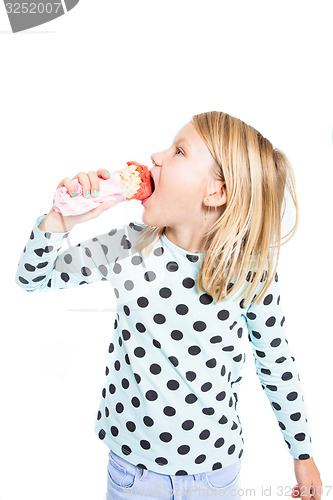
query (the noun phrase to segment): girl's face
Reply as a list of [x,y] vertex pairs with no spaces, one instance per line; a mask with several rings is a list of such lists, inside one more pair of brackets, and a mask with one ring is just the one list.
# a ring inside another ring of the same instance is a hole
[[[205,211],[204,199],[210,192],[214,193],[214,188],[212,176],[212,168],[215,161],[200,136],[197,132],[193,123],[189,122],[177,134],[170,148],[152,155],[151,158],[154,165],[150,171],[154,181],[155,189],[152,195],[144,204],[144,211],[141,218],[145,224],[157,227],[179,227],[185,224],[194,226],[200,224],[204,217]],[[211,184],[213,189],[208,191]]]

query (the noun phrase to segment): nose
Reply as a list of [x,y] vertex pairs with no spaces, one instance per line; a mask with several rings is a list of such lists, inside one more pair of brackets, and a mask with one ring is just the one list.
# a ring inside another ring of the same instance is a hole
[[154,166],[160,166],[160,161],[161,161],[159,153],[155,153],[151,155],[151,159]]

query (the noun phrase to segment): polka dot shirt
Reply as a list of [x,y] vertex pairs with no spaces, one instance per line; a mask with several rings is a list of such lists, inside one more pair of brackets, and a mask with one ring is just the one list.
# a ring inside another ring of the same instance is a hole
[[225,467],[239,460],[242,456],[244,439],[237,407],[242,367],[245,360],[244,339],[248,339],[251,345],[257,374],[274,413],[290,454],[300,460],[312,457],[313,451],[300,378],[286,338],[285,319],[281,305],[277,273],[261,302],[244,308],[242,296],[236,293],[234,297],[215,303],[211,296],[196,289],[196,279],[204,254],[190,253],[174,244],[163,234],[155,244],[150,255],[145,258],[133,246],[144,225],[132,222],[59,252],[64,240],[69,233],[53,233],[41,231],[38,226],[44,218],[45,214],[37,218],[18,265],[16,283],[27,291],[45,292],[67,288],[99,281],[109,281],[113,288],[117,304],[117,311],[110,339],[106,376],[95,423],[95,431],[100,440],[116,453],[137,466],[167,475],[184,475],[210,471]]

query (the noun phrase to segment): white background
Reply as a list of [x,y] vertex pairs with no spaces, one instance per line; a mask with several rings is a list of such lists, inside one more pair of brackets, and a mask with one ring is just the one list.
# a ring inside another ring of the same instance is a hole
[[[0,81],[1,193],[1,259],[2,297],[0,363],[0,500],[104,500],[106,488],[107,447],[92,432],[105,375],[108,346],[113,329],[115,303],[113,291],[106,281],[50,294],[29,294],[13,283],[18,261],[36,218],[50,210],[55,188],[63,177],[98,168],[117,169],[130,159],[151,165],[150,154],[169,147],[176,133],[195,113],[220,109],[250,124],[286,153],[294,168],[301,221],[295,237],[281,248],[279,272],[289,343],[296,360],[302,382],[314,446],[314,458],[325,486],[333,484],[331,415],[332,371],[332,249],[332,21],[331,2],[277,1],[170,0],[82,1],[69,13],[40,27],[12,35],[4,7],[0,5],[1,77]],[[243,488],[253,488],[258,499],[263,485],[268,498],[281,498],[276,486],[283,486],[283,496],[291,497],[288,488],[296,484],[293,461],[255,371],[253,357],[248,344],[239,407],[245,442],[242,472]],[[136,200],[108,210],[97,219],[75,227],[69,238],[72,245],[133,219],[140,221],[143,208]]]

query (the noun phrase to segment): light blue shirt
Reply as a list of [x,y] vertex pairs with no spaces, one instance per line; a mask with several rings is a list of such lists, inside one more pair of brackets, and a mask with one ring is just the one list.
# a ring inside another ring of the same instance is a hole
[[101,280],[111,282],[116,298],[117,310],[113,332],[111,332],[106,377],[95,424],[96,435],[115,453],[132,463],[163,474],[178,475],[206,472],[233,464],[242,457],[244,441],[237,406],[242,367],[245,360],[244,339],[248,338],[252,347],[257,375],[274,413],[290,454],[297,459],[310,458],[313,454],[311,438],[298,371],[286,338],[285,319],[282,308],[277,273],[261,302],[244,308],[239,294],[217,303],[203,291],[199,293],[196,287],[196,279],[204,254],[190,253],[171,242],[164,234],[155,244],[150,255],[145,258],[133,246],[145,224],[132,222],[59,252],[62,244],[69,232],[53,233],[41,231],[38,226],[44,218],[45,214],[37,218],[19,262],[15,282],[27,291],[44,292],[68,288]]

